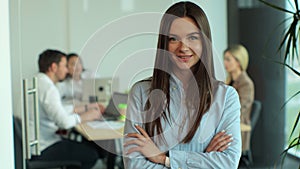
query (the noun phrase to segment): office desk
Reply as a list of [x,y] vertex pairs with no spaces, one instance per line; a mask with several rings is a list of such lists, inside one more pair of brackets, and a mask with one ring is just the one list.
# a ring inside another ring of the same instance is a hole
[[251,126],[250,125],[242,124],[243,123],[240,124],[241,130],[242,132],[246,132],[251,131]]
[[[110,126],[106,126],[103,128],[94,128],[90,126],[90,122],[86,122],[88,123],[83,123],[76,126],[75,129],[84,137],[88,140],[94,142],[95,144],[103,149],[108,152],[106,166],[107,164],[107,168],[115,168],[116,164],[116,158],[121,157],[122,153],[122,140],[123,136],[124,126],[124,121],[123,123],[123,127],[116,129],[108,127]],[[99,121],[95,121],[91,123],[97,124],[97,122],[101,123],[101,124],[106,123],[103,121],[102,123]]]
[[92,141],[101,140],[107,140],[123,138],[124,125],[123,127],[118,129],[108,128],[93,128],[88,125],[88,123],[84,123],[76,126],[75,129],[88,140]]
[[[123,135],[124,127],[118,129],[106,128],[105,129],[101,128],[94,128],[90,127],[87,123],[83,123],[83,124],[78,125],[75,127],[77,131],[81,134],[87,139],[91,141],[102,140],[107,140],[123,138]],[[251,126],[249,125],[243,124],[241,123],[240,125],[242,133],[243,132],[251,131]]]

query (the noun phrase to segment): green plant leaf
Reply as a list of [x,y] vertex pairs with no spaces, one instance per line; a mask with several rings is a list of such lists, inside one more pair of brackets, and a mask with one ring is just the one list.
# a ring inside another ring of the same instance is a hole
[[285,63],[277,62],[279,61],[274,61],[274,62],[282,65],[287,67],[291,70],[297,75],[300,77],[300,72],[299,72],[295,69],[289,65]]
[[295,13],[293,12],[283,8],[270,3],[263,0],[258,0],[261,2],[265,4],[266,5],[281,11],[293,14]]
[[[288,17],[282,21],[269,33],[267,37],[268,37],[268,38],[264,45],[263,50],[263,58],[267,58],[265,53],[266,53],[267,46],[271,43],[273,43],[272,38],[275,36],[277,36],[277,34],[275,34],[275,32],[278,28],[286,23],[287,24],[286,22],[291,19],[293,19],[293,17]],[[286,27],[285,29],[281,35],[279,36],[281,36],[285,35]],[[277,51],[278,52],[280,52],[279,48]]]
[[281,156],[283,156],[281,162],[281,168],[283,167],[284,161],[287,155],[289,150],[295,147],[300,145],[300,136],[295,138],[294,138],[288,146],[280,155]]
[[[300,110],[299,112],[295,122],[292,130],[289,138],[290,140],[298,124],[300,117]],[[299,140],[300,136],[298,138],[298,143],[299,145]]]
[[287,32],[285,34],[279,46],[278,51],[282,48],[285,42],[289,36],[290,36],[292,27],[294,20],[293,21]]
[[299,141],[300,137],[295,137],[297,138],[294,138],[290,144],[289,143],[288,147],[280,154],[285,156],[288,151],[289,150],[294,147],[299,145],[300,144]]
[[297,34],[299,34],[295,31],[298,31],[296,29],[298,21],[298,20],[297,18],[297,22],[295,26],[295,30],[294,30],[292,38],[293,38],[292,43],[292,56],[291,54],[292,58],[291,61],[293,61],[295,56],[298,56],[297,43]]
[[[290,51],[291,45],[292,43],[292,51],[295,51],[295,48],[297,51],[296,47],[297,49],[297,43],[296,45],[297,39],[296,34],[296,30],[298,22],[298,21],[299,20],[294,17],[293,21],[290,26],[290,27],[286,33],[283,39],[280,44],[278,49],[277,52],[282,49],[285,43],[286,43],[286,47],[284,57],[284,61],[286,64],[286,61],[289,55],[290,55]],[[287,40],[287,44],[286,42]]]
[[300,91],[297,92],[286,101],[285,102],[281,108],[281,110],[284,108],[289,101],[299,94],[300,94]]
[[298,2],[298,0],[294,0],[295,6],[296,6],[296,10],[299,11]]
[[[299,40],[300,36],[300,27],[298,27],[298,25],[300,18],[300,14],[298,0],[294,0],[294,4],[295,8],[293,12],[284,8],[270,3],[265,0],[257,0],[264,4],[270,7],[279,11],[292,14],[293,18],[293,20],[289,25],[289,27],[283,32],[285,32],[282,37],[283,37],[278,48],[277,52],[281,52],[284,51],[283,56],[284,54],[284,58],[283,63],[276,61],[275,62],[285,66],[288,68],[300,78],[300,72],[294,68],[293,69],[294,65],[293,62],[297,59],[300,65],[300,57],[299,57],[297,41]],[[288,146],[281,154],[281,156],[283,156],[281,164],[281,168],[283,168],[283,164],[286,156],[289,150],[295,147],[299,147],[300,145],[300,130],[299,132],[299,136],[293,139]],[[300,124],[300,111],[299,111],[291,132],[289,138],[290,141],[297,128]],[[281,108],[281,109],[292,99],[300,93],[300,91],[298,91],[291,97],[287,100]],[[291,2],[289,1],[290,5],[293,6]],[[300,169],[300,165],[299,164],[299,169]]]

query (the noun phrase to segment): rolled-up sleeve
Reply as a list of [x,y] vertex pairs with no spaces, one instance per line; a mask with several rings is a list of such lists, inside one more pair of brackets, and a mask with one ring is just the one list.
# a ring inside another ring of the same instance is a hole
[[67,113],[63,106],[61,100],[60,95],[56,87],[53,85],[47,90],[42,92],[41,95],[40,100],[40,104],[44,110],[42,111],[48,116],[46,117],[50,119],[48,120],[54,121],[58,127],[64,129],[68,129],[75,126],[78,122],[78,117],[76,117],[76,114],[68,112]]

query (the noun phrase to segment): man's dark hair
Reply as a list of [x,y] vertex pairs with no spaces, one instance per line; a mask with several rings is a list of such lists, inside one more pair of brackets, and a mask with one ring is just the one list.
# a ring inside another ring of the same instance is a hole
[[47,49],[39,55],[39,61],[38,59],[39,68],[39,72],[47,73],[45,72],[47,72],[49,68],[52,64],[53,63],[59,64],[59,61],[60,63],[62,57],[66,57],[66,54],[60,51],[56,50]]

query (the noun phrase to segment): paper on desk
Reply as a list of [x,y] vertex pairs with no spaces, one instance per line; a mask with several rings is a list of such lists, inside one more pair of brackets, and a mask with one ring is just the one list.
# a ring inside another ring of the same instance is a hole
[[116,130],[121,128],[124,127],[124,122],[114,121],[94,121],[90,122],[87,122],[87,125],[94,129],[114,129]]

